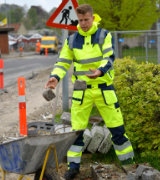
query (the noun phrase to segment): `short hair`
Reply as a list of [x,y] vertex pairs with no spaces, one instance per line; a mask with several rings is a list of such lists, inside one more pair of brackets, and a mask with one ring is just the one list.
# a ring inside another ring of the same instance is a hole
[[79,5],[76,9],[76,13],[79,14],[86,14],[88,12],[92,14],[93,14],[93,8],[88,4],[81,4],[83,5]]

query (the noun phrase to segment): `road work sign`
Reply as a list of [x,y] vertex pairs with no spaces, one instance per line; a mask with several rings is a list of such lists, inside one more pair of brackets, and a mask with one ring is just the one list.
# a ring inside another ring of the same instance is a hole
[[76,14],[75,10],[78,5],[77,1],[75,0],[63,0],[59,7],[56,10],[51,16],[46,23],[47,26],[52,27],[60,28],[64,29],[73,30],[77,30],[78,19]]

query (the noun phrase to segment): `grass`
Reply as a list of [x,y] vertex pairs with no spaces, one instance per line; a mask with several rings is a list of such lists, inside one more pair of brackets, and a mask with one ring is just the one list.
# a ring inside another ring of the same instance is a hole
[[135,159],[137,164],[144,163],[144,164],[148,164],[156,169],[160,171],[160,162],[158,157],[150,156],[141,157],[140,155],[141,154],[137,152],[139,151],[135,151]]

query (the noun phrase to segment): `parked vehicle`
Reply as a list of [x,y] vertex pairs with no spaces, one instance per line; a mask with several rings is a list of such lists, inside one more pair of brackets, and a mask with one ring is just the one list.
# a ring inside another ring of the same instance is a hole
[[56,54],[54,53],[58,53],[58,38],[55,36],[43,36],[41,39],[40,54],[52,53]]

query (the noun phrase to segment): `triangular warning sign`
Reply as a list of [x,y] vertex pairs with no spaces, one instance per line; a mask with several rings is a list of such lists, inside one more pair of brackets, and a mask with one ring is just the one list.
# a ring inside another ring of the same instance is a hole
[[77,1],[75,0],[63,0],[61,4],[60,5],[51,16],[46,23],[47,26],[52,27],[61,28],[71,30],[77,30],[78,19],[76,14],[75,10],[78,5]]

